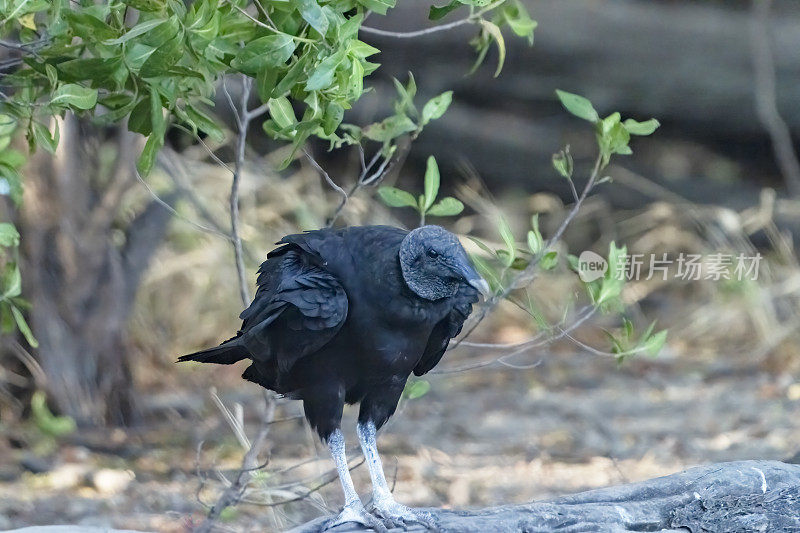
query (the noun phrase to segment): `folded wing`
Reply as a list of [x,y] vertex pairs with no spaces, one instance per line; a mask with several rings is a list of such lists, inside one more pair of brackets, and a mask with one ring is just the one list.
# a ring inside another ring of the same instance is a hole
[[413,370],[416,377],[427,373],[437,365],[444,354],[451,339],[457,336],[460,332],[466,319],[472,311],[472,304],[478,301],[478,292],[473,287],[466,285],[461,285],[457,293],[453,298],[453,306],[451,312],[434,326],[422,357]]

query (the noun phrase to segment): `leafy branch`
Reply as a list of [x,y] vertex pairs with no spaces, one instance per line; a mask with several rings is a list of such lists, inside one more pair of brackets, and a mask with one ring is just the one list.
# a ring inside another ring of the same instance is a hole
[[[610,180],[600,177],[614,155],[630,155],[632,151],[629,146],[631,135],[644,136],[652,134],[660,124],[654,119],[641,122],[630,119],[622,121],[619,112],[602,119],[587,98],[560,90],[556,94],[564,108],[573,115],[594,124],[598,153],[583,189],[578,193],[573,181],[573,161],[568,147],[553,156],[553,168],[564,178],[568,180],[575,202],[552,236],[545,241],[539,229],[538,216],[533,215],[527,237],[527,250],[521,252],[507,223],[502,217],[498,223],[498,231],[506,249],[495,250],[476,239],[472,239],[489,257],[489,261],[474,253],[472,258],[480,272],[490,284],[495,293],[474,315],[464,334],[451,348],[456,348],[470,335],[481,321],[504,299],[510,299],[513,292],[528,287],[542,270],[550,270],[558,266],[558,253],[555,247],[580,210],[586,199],[598,184]],[[624,283],[625,247],[620,249],[611,243],[606,271],[601,279],[584,282],[594,307],[604,311],[622,308],[620,298]],[[666,332],[652,333],[651,327],[640,343],[651,348],[663,344]],[[614,344],[615,353],[623,357],[643,350],[638,344],[631,349],[629,338]],[[546,326],[529,298],[528,306],[520,305],[542,325]],[[570,263],[577,272],[577,258],[569,257]]]

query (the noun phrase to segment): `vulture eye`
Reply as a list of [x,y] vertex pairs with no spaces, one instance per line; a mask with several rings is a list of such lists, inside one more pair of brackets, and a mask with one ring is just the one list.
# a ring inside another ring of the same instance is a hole
[[428,249],[427,252],[428,257],[432,258],[436,258],[440,255],[439,254],[436,250],[432,249]]

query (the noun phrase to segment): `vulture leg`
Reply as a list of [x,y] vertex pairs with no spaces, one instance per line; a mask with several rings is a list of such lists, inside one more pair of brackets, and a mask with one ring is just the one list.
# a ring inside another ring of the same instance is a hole
[[391,521],[397,525],[412,523],[419,523],[433,530],[438,530],[438,525],[430,513],[403,505],[395,501],[384,475],[382,464],[376,445],[376,426],[371,420],[364,422],[358,422],[357,431],[362,449],[367,463],[373,487],[373,498],[375,510],[379,516]]
[[359,523],[380,533],[384,533],[388,530],[380,521],[366,510],[355,489],[348,466],[345,448],[345,442],[341,430],[336,428],[327,440],[328,446],[336,466],[345,497],[345,504],[341,513],[326,524],[324,530],[349,522]]

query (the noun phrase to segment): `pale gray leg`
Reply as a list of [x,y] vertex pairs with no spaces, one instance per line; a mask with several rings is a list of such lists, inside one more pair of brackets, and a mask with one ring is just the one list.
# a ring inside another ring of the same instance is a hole
[[427,512],[410,508],[395,501],[385,477],[381,461],[376,444],[376,429],[374,423],[370,421],[365,423],[358,423],[357,430],[359,439],[368,467],[373,487],[373,498],[375,510],[381,516],[395,522],[406,523],[420,523],[432,529],[437,529],[437,525],[432,515]]
[[386,527],[374,516],[367,512],[356,491],[348,468],[344,438],[340,429],[336,429],[328,440],[328,446],[334,461],[343,490],[345,498],[345,504],[341,513],[326,524],[325,530],[349,522],[355,522],[371,528],[380,533],[387,532]]

